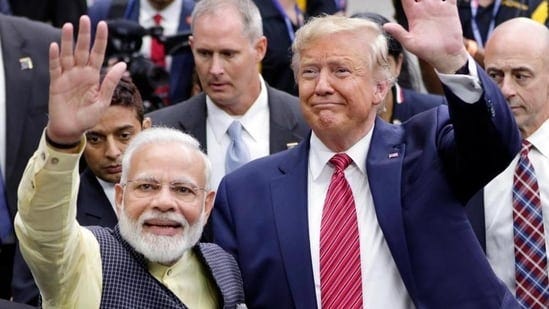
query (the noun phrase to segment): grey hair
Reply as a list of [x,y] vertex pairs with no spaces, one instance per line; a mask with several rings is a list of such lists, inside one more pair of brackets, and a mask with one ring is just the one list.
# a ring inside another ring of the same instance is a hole
[[[209,186],[211,174],[211,162],[205,153],[201,150],[199,142],[192,136],[172,128],[160,127],[154,127],[142,131],[130,142],[124,154],[122,161],[122,170],[120,184],[126,184],[131,161],[136,151],[147,145],[154,144],[177,143],[182,145],[189,152],[195,152],[199,154],[204,164],[204,174],[206,181],[206,187]],[[182,157],[187,154],[181,153]]]
[[311,42],[317,39],[331,35],[345,32],[354,34],[365,42],[365,60],[371,70],[375,73],[380,74],[379,79],[394,82],[394,78],[390,73],[388,61],[388,46],[387,39],[380,26],[376,23],[369,20],[331,15],[325,15],[311,18],[307,23],[296,32],[295,40],[292,45],[292,51],[293,55],[291,65],[297,81],[301,57],[301,52],[306,49]]
[[[240,16],[241,16],[243,28],[243,33],[253,44],[258,39],[263,36],[262,18],[258,8],[252,0],[201,0],[196,3],[191,16],[191,30],[194,34],[196,20],[198,20],[201,16],[211,14],[218,14],[223,12],[228,7],[232,7],[238,11]],[[215,25],[212,25],[212,31],[215,31]]]

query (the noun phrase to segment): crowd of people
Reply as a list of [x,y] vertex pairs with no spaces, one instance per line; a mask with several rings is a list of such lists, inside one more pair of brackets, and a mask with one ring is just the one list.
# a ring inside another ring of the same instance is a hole
[[[16,16],[21,4],[0,0],[0,98],[0,188],[0,308],[549,308],[549,145],[547,141],[549,112],[549,39],[547,0],[523,1],[512,6],[507,1],[395,0],[395,17],[367,11],[347,16],[344,1],[322,0],[95,0],[76,4],[64,23],[53,17],[33,21]],[[422,74],[414,77],[412,56],[418,58]],[[119,39],[121,26],[131,41]]]

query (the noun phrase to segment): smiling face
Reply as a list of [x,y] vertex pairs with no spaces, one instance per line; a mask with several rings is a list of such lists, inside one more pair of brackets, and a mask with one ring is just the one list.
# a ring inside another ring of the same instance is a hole
[[201,15],[193,22],[193,35],[190,40],[197,73],[204,91],[216,105],[230,114],[237,115],[244,114],[256,99],[260,91],[260,83],[258,67],[266,52],[266,40],[263,36],[252,41],[244,32],[242,18],[235,8],[227,5],[222,9]]
[[539,128],[549,117],[549,60],[547,56],[549,52],[549,31],[544,26],[525,19],[514,19],[498,26],[487,43],[485,51],[485,70],[501,89],[512,111],[523,137],[526,138]]
[[[145,144],[135,151],[131,159],[127,173],[127,180],[125,185],[115,185],[116,200],[120,221],[121,234],[137,251],[142,253],[149,260],[169,265],[177,261],[182,255],[187,250],[197,242],[213,205],[214,192],[197,188],[205,188],[207,182],[204,163],[197,151],[190,150],[175,142]],[[179,190],[180,186],[173,186],[177,183],[196,189],[196,197],[190,199]],[[159,184],[158,188],[154,189],[149,185],[143,187],[142,182]]]
[[376,109],[385,96],[388,89],[388,83],[379,81],[371,68],[375,66],[368,62],[366,43],[360,36],[355,33],[346,31],[318,37],[307,43],[301,51],[297,74],[299,93],[302,111],[307,122],[321,141],[333,151],[345,151],[368,133],[374,122],[376,115]]
[[92,171],[94,175],[105,181],[112,183],[119,183],[121,172],[121,163],[122,155],[132,138],[143,129],[150,126],[150,119],[145,119],[142,125],[139,120],[136,111],[131,107],[116,105],[111,105],[106,111],[98,124],[86,132],[86,146],[83,154],[88,168]]

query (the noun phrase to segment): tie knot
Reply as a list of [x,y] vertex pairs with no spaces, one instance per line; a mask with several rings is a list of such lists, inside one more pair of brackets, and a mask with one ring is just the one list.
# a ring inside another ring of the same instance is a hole
[[154,21],[156,26],[160,25],[163,18],[162,15],[161,15],[157,13],[157,14],[154,15],[153,18]]
[[228,135],[233,139],[237,138],[241,138],[240,137],[242,133],[242,126],[240,122],[235,120],[235,121],[232,122],[227,131]]
[[524,139],[522,142],[521,155],[528,155],[528,154],[530,150],[533,146],[528,140]]
[[335,155],[328,161],[335,167],[336,171],[342,171],[346,169],[350,164],[352,160],[347,154],[343,153],[339,153]]

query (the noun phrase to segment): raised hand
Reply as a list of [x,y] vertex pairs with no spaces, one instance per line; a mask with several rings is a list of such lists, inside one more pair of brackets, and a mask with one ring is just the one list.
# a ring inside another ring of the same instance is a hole
[[100,85],[100,72],[106,49],[108,32],[106,22],[98,23],[93,47],[90,52],[91,26],[90,19],[86,16],[81,16],[79,24],[79,31],[76,45],[73,50],[73,24],[65,24],[62,29],[61,48],[55,42],[50,45],[49,55],[50,86],[49,91],[49,118],[47,133],[52,141],[62,144],[71,144],[79,141],[84,132],[98,123],[103,113],[110,104],[113,92],[126,68],[125,63],[118,63],[111,68]]
[[468,55],[463,43],[462,29],[456,4],[456,0],[402,0],[404,10],[409,23],[409,30],[407,31],[399,25],[395,23],[389,23],[384,25],[384,29],[393,36],[408,50],[429,63],[441,73],[454,73],[466,63]]

